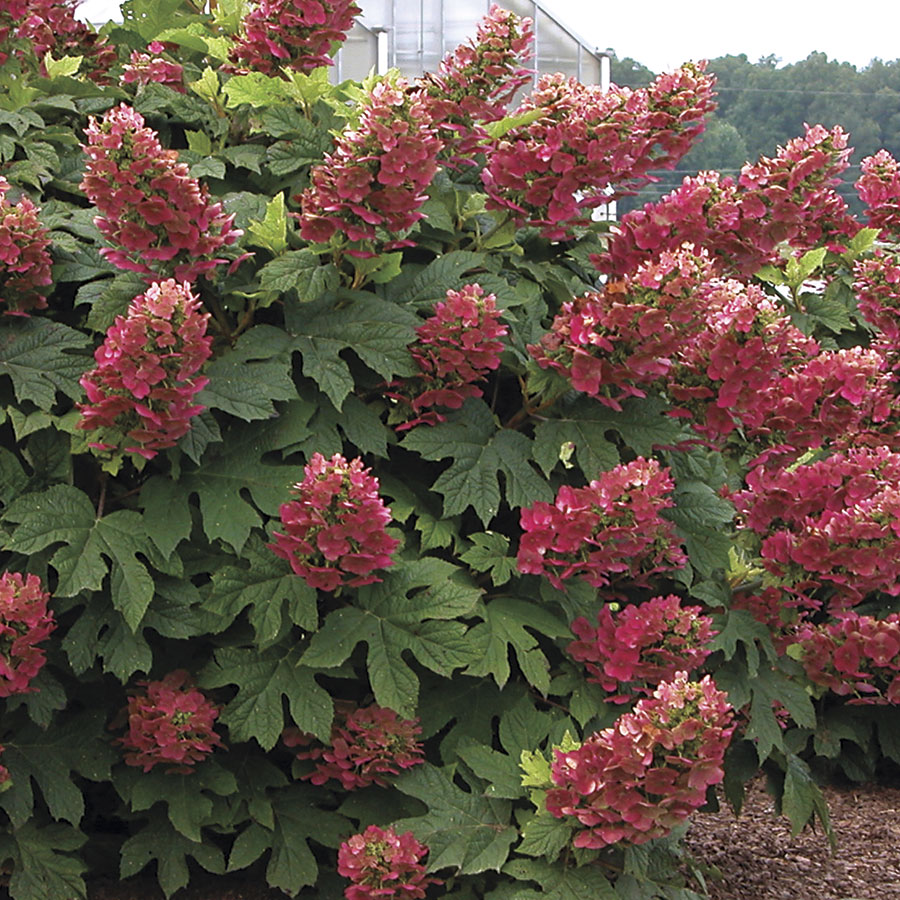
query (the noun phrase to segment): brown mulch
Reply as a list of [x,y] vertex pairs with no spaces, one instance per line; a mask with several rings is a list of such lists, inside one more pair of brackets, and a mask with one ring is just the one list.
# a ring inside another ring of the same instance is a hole
[[876,785],[824,789],[837,839],[837,850],[833,856],[820,827],[815,833],[809,829],[792,838],[788,819],[775,817],[773,800],[758,783],[749,789],[744,809],[738,819],[727,807],[716,813],[696,814],[686,842],[693,857],[721,873],[721,878],[707,877],[710,900],[900,900],[900,789]]
[[[750,787],[741,816],[737,819],[727,806],[717,813],[695,814],[686,842],[690,855],[705,868],[710,900],[900,900],[900,788],[873,785],[825,790],[839,847],[833,856],[821,828],[792,837],[787,819],[775,817],[773,803],[759,782]],[[204,875],[188,888],[176,893],[171,900],[285,900],[285,894],[268,888],[260,875],[252,879],[243,874],[219,877]],[[165,900],[153,877],[140,876],[120,882],[110,880],[89,882],[89,900]]]

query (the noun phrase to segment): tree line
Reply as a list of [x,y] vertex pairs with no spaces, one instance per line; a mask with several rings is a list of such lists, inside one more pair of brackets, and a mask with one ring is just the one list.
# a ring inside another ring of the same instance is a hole
[[[620,214],[672,190],[686,176],[708,168],[736,176],[743,163],[774,154],[776,147],[803,133],[805,123],[820,123],[829,129],[839,123],[849,133],[854,150],[841,192],[851,204],[855,201],[854,181],[858,178],[860,161],[883,147],[896,156],[900,155],[900,60],[883,61],[876,58],[861,70],[849,63],[830,60],[824,52],[813,52],[803,61],[783,66],[771,55],[752,63],[745,54],[720,56],[709,61],[709,70],[717,76],[718,108],[707,120],[706,131],[674,171],[659,172],[659,181],[636,196],[619,201]],[[612,59],[611,78],[615,84],[637,87],[650,83],[656,74],[633,58]]]

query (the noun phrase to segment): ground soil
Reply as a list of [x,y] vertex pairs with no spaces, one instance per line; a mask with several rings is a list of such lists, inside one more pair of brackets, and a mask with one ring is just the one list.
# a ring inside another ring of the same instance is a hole
[[[706,872],[710,900],[900,900],[900,788],[875,785],[825,789],[838,842],[837,852],[832,854],[821,829],[791,837],[789,821],[775,816],[772,801],[759,783],[750,787],[743,812],[737,819],[727,807],[717,813],[695,814],[687,840],[688,850]],[[268,889],[261,881],[234,876],[219,878],[207,876],[189,888],[176,893],[171,900],[284,900],[285,894]],[[123,882],[102,881],[89,884],[89,900],[165,900],[152,878],[140,877]]]
[[807,830],[792,838],[788,820],[775,817],[772,800],[758,784],[750,789],[742,815],[738,819],[726,808],[715,814],[696,814],[686,843],[693,856],[713,869],[708,882],[710,900],[900,900],[900,788],[875,785],[825,789],[838,846],[833,855],[821,830]]

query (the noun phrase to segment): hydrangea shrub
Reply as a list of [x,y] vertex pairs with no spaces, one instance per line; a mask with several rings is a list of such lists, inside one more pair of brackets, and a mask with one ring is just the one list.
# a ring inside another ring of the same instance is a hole
[[167,898],[195,879],[236,873],[296,898],[418,898],[701,897],[679,866],[677,841],[692,813],[713,802],[740,807],[745,782],[761,771],[794,830],[828,818],[818,781],[834,773],[870,780],[900,762],[900,538],[898,165],[886,151],[860,162],[858,218],[842,200],[853,136],[818,123],[730,178],[706,171],[616,223],[594,221],[593,210],[679,163],[715,105],[715,73],[693,60],[642,88],[600,88],[549,73],[529,89],[533,23],[497,6],[433,72],[408,80],[397,72],[334,85],[329,63],[359,10],[338,0],[275,0],[214,6],[130,0],[122,21],[97,31],[74,18],[70,2],[0,0],[2,180],[0,184],[0,563],[0,858],[13,900],[76,900],[92,878],[155,877]]

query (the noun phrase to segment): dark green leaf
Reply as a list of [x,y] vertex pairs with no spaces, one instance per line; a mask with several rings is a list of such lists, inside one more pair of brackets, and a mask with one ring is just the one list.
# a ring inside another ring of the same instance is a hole
[[393,825],[398,832],[412,830],[416,837],[429,847],[428,868],[432,871],[450,867],[462,874],[473,874],[489,870],[499,871],[509,855],[510,846],[517,837],[517,829],[509,824],[510,804],[503,800],[494,800],[461,790],[444,770],[426,764],[415,768],[397,780],[396,786],[403,792],[420,800],[429,807],[427,815],[402,820]]
[[73,399],[79,399],[84,395],[78,380],[91,365],[92,360],[86,351],[88,345],[83,335],[65,325],[38,317],[23,318],[7,317],[0,325],[0,374],[9,375],[18,401],[31,401],[41,409],[48,410],[56,403],[57,391]]

